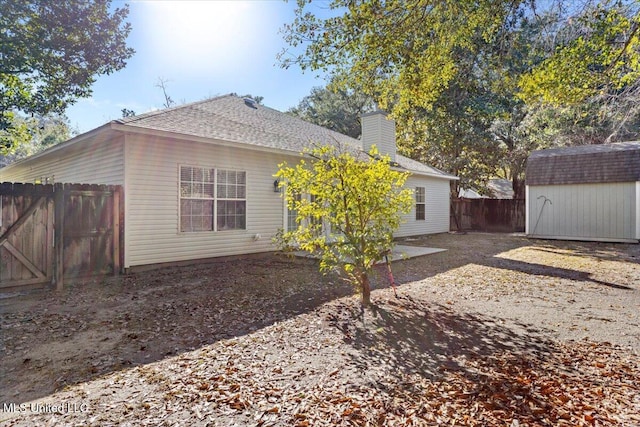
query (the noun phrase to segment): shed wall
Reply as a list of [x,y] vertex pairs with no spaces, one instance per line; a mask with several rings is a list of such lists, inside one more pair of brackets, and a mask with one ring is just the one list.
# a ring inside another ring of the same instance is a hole
[[636,182],[628,183],[611,183],[528,186],[527,232],[530,236],[535,237],[582,240],[625,241],[637,240],[636,225]]

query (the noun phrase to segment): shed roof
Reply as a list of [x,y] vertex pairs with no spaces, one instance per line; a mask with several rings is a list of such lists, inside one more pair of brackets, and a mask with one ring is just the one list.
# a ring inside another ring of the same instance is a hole
[[526,184],[532,185],[574,184],[587,183],[628,182],[640,181],[640,142],[624,142],[611,144],[576,146],[572,147],[548,149],[535,151],[528,157],[526,171]]

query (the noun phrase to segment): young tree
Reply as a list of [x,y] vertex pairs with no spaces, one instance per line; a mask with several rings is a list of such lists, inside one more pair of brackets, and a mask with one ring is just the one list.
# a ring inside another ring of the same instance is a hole
[[0,114],[0,151],[8,152],[25,136],[24,127],[12,126],[19,112],[43,116],[52,113],[62,114],[68,105],[91,94],[91,87],[97,76],[114,72],[123,68],[134,51],[126,46],[126,40],[131,28],[125,21],[128,14],[128,6],[111,10],[109,0],[83,0],[45,1],[35,0],[11,1],[1,0],[0,5]]
[[309,153],[310,160],[303,159],[293,167],[283,163],[276,175],[285,191],[284,195],[289,209],[297,213],[296,222],[298,228],[282,233],[281,245],[300,249],[320,256],[320,271],[337,271],[361,293],[363,306],[370,305],[370,284],[369,275],[374,264],[393,248],[393,232],[401,225],[402,215],[411,209],[413,199],[411,190],[403,188],[409,173],[393,170],[388,156],[380,156],[374,146],[369,154],[350,151],[341,147],[326,146],[312,149]]

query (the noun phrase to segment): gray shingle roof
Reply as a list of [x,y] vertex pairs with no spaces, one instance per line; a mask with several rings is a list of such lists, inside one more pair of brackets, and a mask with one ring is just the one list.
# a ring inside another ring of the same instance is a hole
[[[290,151],[299,154],[314,144],[326,145],[339,143],[356,148],[361,148],[361,141],[262,105],[251,105],[236,95],[226,95],[164,110],[155,111],[114,121],[126,126],[163,131],[205,138],[234,142],[259,147]],[[439,170],[397,154],[396,161],[401,167],[414,172],[457,179]]]
[[531,185],[623,182],[631,182],[640,181],[640,142],[624,142],[611,144],[578,146],[534,151],[528,158],[526,172],[526,184]]

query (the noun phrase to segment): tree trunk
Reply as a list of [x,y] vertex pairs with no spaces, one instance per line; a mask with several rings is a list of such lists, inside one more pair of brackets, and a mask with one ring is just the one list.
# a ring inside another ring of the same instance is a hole
[[360,275],[360,282],[362,294],[362,306],[366,307],[370,306],[371,302],[370,297],[371,291],[369,278],[367,273],[365,272]]
[[520,179],[516,176],[514,176],[512,180],[513,196],[514,199],[524,199],[525,197],[525,188],[524,181]]

